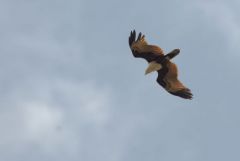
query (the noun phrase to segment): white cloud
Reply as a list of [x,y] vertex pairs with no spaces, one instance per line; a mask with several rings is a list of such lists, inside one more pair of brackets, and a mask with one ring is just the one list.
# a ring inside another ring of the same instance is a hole
[[55,134],[58,128],[61,124],[62,119],[62,115],[63,113],[55,108],[52,107],[45,104],[39,104],[35,102],[33,103],[28,103],[22,107],[24,120],[24,125],[26,129],[27,137],[28,135],[30,140],[40,140],[45,139],[49,137],[51,138],[49,141],[54,140]]
[[[64,94],[64,98],[61,100],[66,103],[68,107],[66,108],[72,108],[74,109],[76,113],[81,119],[90,123],[97,126],[101,126],[105,124],[107,122],[109,114],[109,109],[112,102],[111,100],[113,99],[110,94],[112,92],[108,89],[103,87],[98,87],[96,83],[93,82],[95,81],[86,81],[79,83],[73,81],[67,82],[69,81],[58,81],[56,84],[56,88],[60,93]],[[55,100],[58,101],[60,100]]]
[[1,110],[0,119],[1,131],[4,131],[0,134],[1,152],[12,151],[21,156],[27,154],[33,145],[38,147],[39,153],[44,153],[49,157],[57,157],[61,151],[65,153],[61,155],[68,157],[81,157],[83,150],[78,151],[86,146],[86,135],[88,135],[90,128],[96,135],[100,134],[105,130],[105,126],[109,120],[109,109],[111,105],[111,100],[109,91],[103,88],[98,88],[92,81],[80,82],[59,80],[55,82],[50,81],[47,83],[40,86],[36,86],[30,90],[25,91],[25,95],[23,96],[19,95],[20,93],[15,94],[16,102],[8,102],[8,106]]

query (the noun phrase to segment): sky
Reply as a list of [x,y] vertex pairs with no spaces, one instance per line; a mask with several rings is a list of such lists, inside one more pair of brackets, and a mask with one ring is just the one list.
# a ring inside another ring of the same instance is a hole
[[[0,127],[0,160],[7,161],[127,161],[213,161],[240,160],[239,152],[240,146],[239,87],[240,75],[238,71],[240,67],[240,13],[238,0],[168,0],[128,1],[104,0],[100,1],[88,0],[0,0]],[[147,43],[159,45],[166,53],[175,48],[181,48],[181,53],[172,60],[179,66],[179,78],[194,94],[194,100],[185,100],[171,95],[156,83],[157,72],[146,76],[143,74],[148,64],[142,59],[135,59],[132,55],[128,45],[128,35],[133,29],[146,35]]]

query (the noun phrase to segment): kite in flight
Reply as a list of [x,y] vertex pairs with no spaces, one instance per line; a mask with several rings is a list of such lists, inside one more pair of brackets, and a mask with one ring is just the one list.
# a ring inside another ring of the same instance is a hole
[[193,94],[192,96],[191,90],[184,86],[178,79],[178,70],[176,64],[172,63],[170,60],[174,57],[180,53],[180,49],[175,49],[169,53],[165,55],[164,54],[163,50],[159,47],[155,45],[150,45],[146,42],[145,37],[145,35],[144,35],[140,32],[136,40],[136,34],[135,30],[131,32],[129,38],[129,45],[131,50],[134,57],[138,58],[142,58],[146,60],[149,64],[144,74],[148,74],[154,71],[158,72],[157,82],[167,91],[173,95],[181,97],[185,99],[192,99]]

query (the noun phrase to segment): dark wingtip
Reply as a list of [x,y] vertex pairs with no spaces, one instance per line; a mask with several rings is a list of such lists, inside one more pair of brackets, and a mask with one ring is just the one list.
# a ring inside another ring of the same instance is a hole
[[133,39],[135,42],[136,36],[136,31],[134,29],[133,34]]
[[141,39],[142,35],[141,31],[138,36],[137,41]]
[[190,89],[186,88],[187,89],[183,89],[176,92],[169,92],[172,94],[176,96],[178,96],[185,99],[191,99],[189,100],[193,99],[193,94],[192,94]]
[[144,35],[140,32],[138,35],[137,40],[136,37],[136,31],[134,30],[133,29],[130,33],[129,40],[129,44],[131,48],[132,43],[136,41],[138,41],[145,37],[145,35]]
[[135,41],[136,37],[136,31],[134,30],[130,32],[129,41],[129,45],[131,48],[132,43]]

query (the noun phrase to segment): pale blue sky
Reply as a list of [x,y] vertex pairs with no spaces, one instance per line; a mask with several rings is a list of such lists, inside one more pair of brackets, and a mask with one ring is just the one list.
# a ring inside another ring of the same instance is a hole
[[[174,0],[168,1],[158,0],[140,1],[136,0],[132,1],[124,0],[119,1],[109,0],[96,1],[92,0],[26,0],[22,1],[12,0],[0,0],[0,7],[0,129],[0,160],[5,161],[144,161],[213,161],[240,160],[239,152],[240,144],[239,89],[240,75],[238,71],[240,67],[240,13],[239,8],[240,2],[236,0],[209,1],[205,0]],[[156,81],[157,74],[143,75],[147,64],[144,60],[133,58],[128,45],[128,35],[133,28],[144,33],[149,43],[159,45],[167,52],[175,48],[180,48],[181,52],[173,61],[178,65],[180,73],[179,79],[192,90],[195,98],[191,101],[172,96],[159,86]]]

